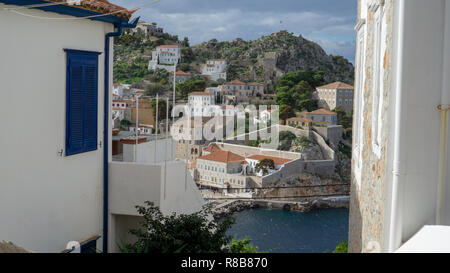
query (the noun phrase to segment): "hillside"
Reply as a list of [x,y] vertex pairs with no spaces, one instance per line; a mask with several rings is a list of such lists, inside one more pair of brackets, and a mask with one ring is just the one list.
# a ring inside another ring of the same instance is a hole
[[[239,38],[233,41],[219,42],[215,39],[190,47],[186,39],[180,44],[184,46],[182,50],[183,60],[178,68],[195,74],[200,72],[201,65],[208,59],[217,58],[227,59],[228,65],[228,80],[239,79],[245,81],[252,81],[265,82],[270,92],[274,91],[276,84],[284,73],[300,70],[314,70],[323,71],[325,82],[340,81],[352,84],[354,68],[350,62],[341,56],[328,55],[319,45],[300,36],[296,36],[285,31],[281,31],[270,35],[262,37],[256,40],[246,41]],[[116,81],[124,83],[138,83],[143,81],[154,82],[155,76],[153,72],[146,69],[153,49],[158,45],[177,42],[179,37],[166,34],[163,39],[151,40],[139,35],[124,34],[115,41],[115,53],[114,76]]]
[[[324,72],[324,78],[326,82],[339,81],[347,82],[352,85],[353,79],[354,67],[349,61],[342,57],[329,55],[317,44],[306,39],[301,36],[296,36],[285,31],[281,31],[271,35],[262,37],[256,40],[250,41],[246,41],[239,39],[229,42],[218,42],[214,39],[192,47],[196,62],[203,62],[207,59],[212,58],[225,58],[229,63],[229,67],[228,72],[231,78],[237,78],[243,80],[254,80],[258,81],[269,80],[275,75],[291,71],[302,70],[319,70]],[[274,69],[272,62],[276,66]]]

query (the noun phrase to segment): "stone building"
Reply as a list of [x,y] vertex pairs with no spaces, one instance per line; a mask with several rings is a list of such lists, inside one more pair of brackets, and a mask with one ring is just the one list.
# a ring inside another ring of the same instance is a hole
[[433,252],[450,251],[450,185],[448,151],[447,113],[450,103],[450,4],[449,0],[358,0],[358,18],[356,26],[357,42],[353,136],[352,174],[350,208],[349,252]]
[[339,106],[345,111],[347,112],[353,109],[353,90],[354,90],[353,86],[340,82],[335,82],[323,86],[317,87],[314,93],[314,97],[317,99],[319,107],[325,108],[329,110],[332,110]]
[[243,82],[239,80],[234,80],[219,86],[218,89],[221,96],[230,96],[234,97],[235,101],[238,102],[244,101],[248,101],[249,97],[261,97],[264,93],[264,85],[260,83],[253,82],[249,83]]

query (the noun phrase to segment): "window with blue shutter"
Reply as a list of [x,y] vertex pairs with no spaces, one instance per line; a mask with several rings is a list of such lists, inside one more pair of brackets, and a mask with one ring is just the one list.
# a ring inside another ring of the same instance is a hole
[[98,137],[98,56],[101,53],[95,52],[72,50],[65,50],[67,57],[66,61],[67,65],[66,76],[66,156],[92,151],[97,149]]

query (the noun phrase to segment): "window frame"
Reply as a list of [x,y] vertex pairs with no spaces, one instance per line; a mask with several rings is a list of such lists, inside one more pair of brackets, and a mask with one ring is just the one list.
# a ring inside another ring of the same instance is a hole
[[[99,124],[98,120],[99,108],[99,98],[98,94],[99,88],[99,63],[98,56],[102,53],[98,52],[69,49],[64,49],[66,56],[66,102],[65,109],[66,113],[65,126],[65,155],[66,157],[98,150],[98,142],[99,132],[98,128]],[[74,66],[73,63],[76,63],[82,67],[81,77],[82,109],[81,127],[82,133],[81,147],[72,146],[73,142],[71,141],[72,133],[71,127],[73,115],[72,112],[72,87],[73,80],[71,72]],[[89,117],[87,113],[89,104],[87,86],[90,80],[95,81],[90,83],[94,94],[90,93],[89,96],[95,97],[95,119],[90,120],[95,122],[95,130],[93,130],[95,137],[88,137],[85,132],[89,130]],[[93,68],[95,69],[93,79],[87,79],[88,70]]]

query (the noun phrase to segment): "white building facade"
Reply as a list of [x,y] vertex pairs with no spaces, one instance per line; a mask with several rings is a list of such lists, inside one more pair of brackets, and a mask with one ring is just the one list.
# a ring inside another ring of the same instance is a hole
[[163,45],[156,47],[156,50],[152,51],[152,59],[149,63],[149,69],[153,70],[160,69],[164,69],[170,72],[174,72],[174,65],[180,62],[181,58],[181,46],[178,44],[171,45]]
[[[2,123],[12,130],[6,134],[1,134],[0,145],[3,155],[0,159],[0,219],[0,240],[11,241],[27,249],[37,252],[60,252],[66,249],[68,241],[89,242],[95,248],[101,249],[105,238],[104,213],[104,183],[105,149],[104,126],[111,122],[103,119],[105,111],[110,114],[110,101],[105,105],[105,89],[110,99],[112,94],[112,38],[104,38],[114,31],[114,25],[126,24],[132,13],[103,1],[106,8],[105,13],[114,12],[116,16],[103,16],[93,20],[75,18],[97,14],[96,1],[92,1],[82,9],[62,4],[46,7],[46,12],[38,8],[26,10],[26,17],[2,8],[23,8],[12,4],[16,1],[0,1],[0,31],[2,38],[0,45],[0,78],[3,88],[0,94],[0,101],[8,101],[1,110],[5,113],[15,113]],[[60,18],[60,20],[47,20],[38,18]],[[34,40],[30,47],[30,39]],[[105,62],[105,55],[109,62]],[[30,138],[30,131],[34,133]]]
[[189,94],[188,100],[188,104],[190,111],[191,116],[208,116],[214,113],[215,99],[215,98],[214,94],[207,92],[193,92]]
[[227,75],[226,71],[227,67],[227,63],[226,60],[222,59],[215,59],[211,60],[207,60],[206,64],[203,66],[202,71],[202,75],[209,76],[212,81],[216,81],[220,79],[226,80],[227,79]]

